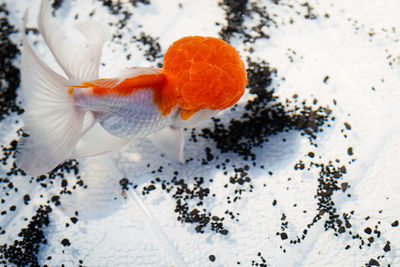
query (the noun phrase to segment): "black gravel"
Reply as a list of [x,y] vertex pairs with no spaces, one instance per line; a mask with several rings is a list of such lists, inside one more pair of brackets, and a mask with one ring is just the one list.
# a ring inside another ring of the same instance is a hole
[[45,228],[50,224],[49,215],[52,211],[51,207],[46,205],[47,206],[42,206],[37,210],[35,215],[31,219],[27,227],[22,229],[18,235],[19,239],[15,240],[12,245],[3,244],[5,245],[0,246],[0,263],[5,264],[10,263],[14,264],[18,266],[24,266],[28,265],[33,266],[40,266],[38,260],[37,255],[39,251],[40,246],[47,243],[44,232]]
[[19,114],[23,113],[23,109],[16,103],[17,91],[16,91],[20,84],[20,71],[12,62],[18,57],[20,53],[16,44],[11,41],[10,35],[17,33],[18,31],[14,26],[10,24],[7,17],[9,13],[5,3],[0,4],[0,25],[1,29],[0,34],[0,121],[4,119],[8,115],[13,112],[17,112]]
[[[0,263],[4,264],[9,263],[19,266],[23,266],[27,265],[40,267],[37,256],[41,247],[47,244],[45,233],[45,229],[50,223],[49,217],[52,210],[61,204],[62,196],[66,194],[71,194],[77,188],[86,188],[79,175],[78,162],[75,160],[69,160],[58,166],[52,171],[46,175],[42,175],[37,177],[23,177],[32,183],[36,183],[45,188],[48,188],[57,185],[60,189],[59,194],[55,195],[44,201],[33,217],[28,222],[27,227],[21,229],[17,239],[14,240],[12,244],[0,244]],[[14,194],[20,193],[19,188],[12,183],[13,179],[22,179],[17,176],[25,176],[24,172],[16,167],[15,162],[15,157],[17,145],[17,140],[12,140],[8,146],[1,145],[3,156],[0,161],[4,165],[10,165],[11,169],[7,172],[5,177],[0,177],[0,184],[7,184],[2,188],[2,200],[0,204],[7,204],[8,198]],[[24,205],[30,205],[31,197],[28,193],[21,192],[21,202]],[[69,186],[65,179],[67,173],[75,174],[76,183]],[[18,203],[9,207],[11,212],[19,208]],[[76,213],[76,217],[71,217],[72,223],[77,223],[78,219]],[[6,229],[3,229],[0,225],[0,234],[5,234]],[[5,210],[0,214],[3,216],[8,216]],[[23,132],[19,131],[20,135]]]
[[62,4],[63,4],[64,0],[53,0],[51,5],[54,10],[56,10],[60,8],[61,8]]
[[[253,178],[248,175],[253,168],[267,169],[268,166],[258,165],[259,150],[266,145],[273,136],[284,136],[288,131],[297,132],[303,138],[307,138],[311,148],[318,147],[318,135],[336,121],[334,117],[335,108],[318,105],[318,99],[301,100],[299,95],[279,97],[273,85],[279,78],[279,71],[270,66],[267,59],[261,59],[251,56],[253,49],[249,48],[250,57],[246,58],[248,79],[247,91],[255,98],[242,105],[235,105],[230,112],[235,112],[235,119],[227,121],[213,117],[213,127],[193,130],[189,142],[207,141],[203,157],[186,160],[224,171],[226,182],[223,187],[230,193],[226,200],[229,206],[247,197],[254,191]],[[392,249],[392,243],[388,240],[379,241],[382,237],[381,222],[371,222],[366,218],[367,226],[360,230],[353,229],[352,218],[356,212],[339,212],[334,199],[351,198],[351,185],[345,180],[348,165],[355,161],[356,150],[351,146],[343,153],[345,160],[336,159],[321,161],[317,152],[310,151],[292,167],[297,171],[303,173],[317,168],[319,175],[313,178],[318,182],[315,189],[316,209],[307,212],[313,212],[312,220],[297,234],[291,227],[291,222],[285,213],[281,214],[281,226],[277,225],[276,237],[282,242],[281,251],[286,252],[284,244],[299,244],[305,239],[311,228],[319,222],[324,224],[325,231],[330,231],[336,236],[347,236],[356,241],[359,249],[379,244],[384,253],[389,253]],[[214,181],[208,177],[186,177],[176,171],[172,174],[160,166],[149,172],[149,183],[141,187],[142,195],[146,196],[156,190],[161,190],[176,201],[174,211],[179,222],[192,224],[195,232],[200,233],[213,232],[229,236],[229,226],[240,219],[241,215],[232,209],[228,209],[222,214],[212,214],[206,204],[216,196],[209,188]],[[44,229],[49,225],[49,215],[54,208],[61,205],[65,194],[72,194],[76,188],[87,188],[79,174],[79,166],[77,160],[70,160],[59,166],[49,174],[30,178],[30,183],[36,183],[45,188],[57,185],[61,190],[44,203],[28,223],[27,228],[23,228],[14,243],[0,245],[0,263],[8,264],[39,266],[37,255],[41,246],[46,244]],[[238,1],[224,0],[217,3],[225,12],[225,22],[220,22],[220,37],[227,41],[237,38],[244,43],[255,43],[259,39],[270,39],[268,31],[271,27],[279,28],[280,24],[277,17],[268,11],[268,5],[286,5],[281,1],[275,0],[263,7],[256,1],[242,0]],[[11,63],[19,54],[17,46],[10,41],[9,35],[17,32],[14,26],[10,25],[7,19],[8,11],[3,3],[0,7],[1,34],[0,55],[2,61],[0,65],[0,120],[13,112],[23,112],[16,102],[16,90],[19,85],[19,70]],[[11,178],[25,174],[14,163],[17,140],[12,140],[8,146],[2,145],[3,156],[0,161],[4,165],[10,164],[10,168],[5,177],[0,177],[0,183],[4,194],[1,198],[1,204],[7,205],[1,211],[1,215],[7,216],[20,207],[6,203],[8,196],[19,191]],[[133,14],[128,6],[149,5],[150,1],[120,1],[100,0],[110,13],[119,16],[112,42],[119,43],[126,31]],[[142,31],[130,39],[136,44],[148,61],[161,66],[162,50],[157,37]],[[323,19],[307,1],[288,6],[297,10],[298,17],[305,19]],[[252,261],[252,266],[267,266],[267,261],[259,251],[256,259]],[[373,255],[365,266],[380,266],[379,260],[386,255]],[[119,182],[123,191],[138,185],[134,185],[126,178],[122,178]],[[344,122],[343,135],[345,139],[349,135],[352,128],[350,122]],[[28,193],[21,192],[23,205],[30,205],[31,197]],[[248,18],[257,18],[258,23],[248,28],[243,22]],[[66,227],[79,221],[77,212],[74,216],[69,218]],[[62,238],[59,243],[64,247],[73,246],[68,238]],[[321,81],[321,87],[329,84],[330,75],[326,74]],[[55,0],[51,3],[54,9],[61,8],[63,1]],[[279,208],[279,198],[273,200],[271,208]],[[272,172],[265,170],[267,179],[275,179]],[[396,220],[388,223],[397,228],[400,223]],[[66,178],[67,173],[73,174],[75,181]],[[217,257],[211,253],[209,260],[213,263]],[[289,58],[293,62],[295,51],[288,49],[292,53]],[[291,23],[295,23],[295,18],[285,18]],[[0,227],[0,236],[7,230]],[[128,51],[126,56],[129,60],[132,55]],[[346,250],[355,245],[345,245]],[[330,14],[325,14],[323,18],[328,19]],[[19,130],[20,136],[25,134]],[[282,143],[287,141],[282,137]],[[234,174],[228,175],[231,170]]]

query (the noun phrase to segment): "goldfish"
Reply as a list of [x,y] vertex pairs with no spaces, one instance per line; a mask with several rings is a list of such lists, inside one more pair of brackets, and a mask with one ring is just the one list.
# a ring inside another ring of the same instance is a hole
[[147,67],[129,67],[122,69],[117,77],[107,78],[98,78],[102,48],[108,37],[107,30],[98,23],[90,21],[78,23],[74,25],[86,40],[72,40],[65,38],[65,30],[51,14],[51,8],[47,0],[42,0],[37,21],[39,32],[63,73],[57,73],[38,57],[28,40],[25,32],[27,12],[24,17],[22,42],[21,71],[23,105],[25,111],[23,115],[24,131],[29,134],[18,142],[17,164],[27,175],[35,176],[47,173],[67,159],[94,156],[116,150],[126,145],[134,138],[146,137],[170,159],[184,162],[184,144],[183,127],[192,127],[200,121],[208,119],[225,109],[237,103],[244,93],[247,81],[245,66],[236,49],[225,41],[213,37],[187,36],[175,41],[167,50],[164,56],[162,69]]

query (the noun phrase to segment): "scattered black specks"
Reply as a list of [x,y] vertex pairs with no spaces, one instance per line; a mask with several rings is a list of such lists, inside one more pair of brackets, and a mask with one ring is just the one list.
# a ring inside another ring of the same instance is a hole
[[29,265],[32,266],[39,266],[37,255],[39,251],[40,246],[47,243],[43,232],[43,228],[49,225],[49,214],[53,210],[48,206],[40,206],[35,215],[31,219],[27,227],[22,229],[18,235],[22,240],[15,240],[12,245],[5,244],[0,246],[0,263],[6,264],[7,262],[21,266]]
[[17,105],[16,100],[17,95],[16,91],[20,84],[20,70],[12,64],[14,60],[18,55],[19,51],[16,44],[11,41],[10,36],[11,35],[17,32],[14,26],[10,24],[7,18],[8,12],[4,3],[0,5],[0,19],[1,23],[0,40],[0,120],[4,119],[8,115],[12,112],[16,112],[19,114],[23,113],[23,109]]
[[244,17],[244,15],[248,12],[247,7],[247,0],[224,0],[218,3],[225,11],[226,15],[226,19],[227,25],[223,27],[221,31],[220,30],[220,35],[224,41],[229,41],[235,32],[243,32],[244,30],[242,25]]
[[308,2],[304,2],[306,3],[300,4],[305,7],[306,7],[307,11],[307,12],[304,16],[304,18],[312,20],[315,19],[317,19],[317,15],[313,13],[313,9],[314,9]]
[[[108,8],[113,15],[117,15],[121,13],[127,12],[127,10],[125,10],[124,1],[120,1],[104,0],[98,0],[103,3],[104,6],[108,7]],[[137,7],[138,3],[140,3],[148,5],[150,4],[150,0],[130,0],[129,3],[135,7]]]
[[[275,72],[267,66],[265,62],[258,63],[254,62],[249,62],[248,75],[248,85],[251,94],[257,95],[245,105],[245,111],[239,119],[232,119],[227,127],[218,119],[214,118],[214,129],[203,129],[201,136],[207,139],[213,139],[216,143],[216,147],[224,153],[229,151],[239,154],[246,160],[250,159],[256,163],[256,154],[252,151],[254,147],[262,146],[263,143],[269,141],[268,137],[279,132],[286,132],[292,129],[299,130],[302,135],[307,135],[311,143],[315,145],[316,133],[321,132],[324,124],[328,119],[331,112],[329,108],[323,107],[314,108],[303,102],[300,106],[290,109],[277,101],[277,97],[273,95],[273,90],[266,90],[267,86],[271,83],[271,75]],[[295,98],[292,102],[298,102]]]
[[[154,38],[151,36],[143,32],[141,32],[139,37],[134,36],[133,38],[136,42],[140,43],[145,47],[144,50],[144,54],[147,60],[154,62],[162,58],[161,50],[161,46],[158,41],[158,38]],[[158,67],[159,67],[163,66],[159,60],[158,64],[159,63]]]
[[252,266],[265,267],[267,267],[267,263],[265,258],[262,256],[261,252],[258,252],[257,255],[258,256],[260,261],[258,262],[257,263],[254,259],[252,262]]
[[155,190],[156,189],[155,185],[152,184],[144,187],[143,186],[143,190],[142,194],[144,195],[147,194],[151,191]]

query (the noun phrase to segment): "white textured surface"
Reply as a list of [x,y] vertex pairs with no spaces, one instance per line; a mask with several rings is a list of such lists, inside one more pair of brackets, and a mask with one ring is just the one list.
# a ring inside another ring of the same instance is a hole
[[[208,185],[215,198],[208,198],[204,204],[213,214],[223,216],[226,209],[240,213],[238,222],[225,218],[225,224],[229,231],[227,237],[210,231],[198,235],[191,224],[182,224],[176,220],[175,201],[161,190],[156,190],[146,197],[140,197],[182,260],[189,266],[235,266],[239,260],[242,266],[251,266],[253,260],[260,262],[257,252],[261,252],[269,266],[361,266],[380,255],[386,255],[380,260],[381,266],[400,266],[400,228],[390,227],[392,222],[400,219],[399,151],[400,147],[400,58],[389,67],[387,57],[389,52],[395,57],[400,55],[399,32],[392,33],[391,28],[400,25],[400,1],[378,1],[311,1],[318,14],[330,13],[330,19],[306,20],[289,9],[266,3],[284,21],[293,16],[295,23],[272,28],[268,32],[272,38],[254,43],[255,54],[251,57],[264,59],[278,69],[278,77],[285,77],[276,92],[283,99],[297,93],[300,99],[318,99],[319,104],[331,106],[336,120],[318,136],[318,148],[311,148],[307,140],[296,132],[279,134],[257,151],[259,165],[263,164],[275,174],[271,176],[257,169],[251,169],[254,192],[244,192],[241,201],[227,205],[226,198],[230,191],[223,187],[230,179],[212,166],[204,166],[196,160],[183,165],[167,162],[148,141],[139,141],[113,155],[88,159],[80,162],[82,178],[88,186],[88,190],[77,190],[51,214],[51,224],[46,230],[48,244],[41,249],[41,261],[51,254],[50,266],[75,266],[79,258],[88,266],[172,266],[177,264],[149,227],[149,223],[129,192],[126,199],[121,196],[120,177],[126,177],[140,187],[154,177],[146,166],[149,161],[154,169],[163,164],[164,170],[160,177],[170,175],[176,170],[191,183],[193,175],[215,180]],[[305,155],[312,149],[324,162],[338,158],[345,163],[351,159],[346,150],[351,146],[354,150],[356,161],[347,167],[347,173],[342,179],[351,186],[346,193],[339,192],[332,195],[339,213],[356,211],[351,220],[354,232],[361,233],[366,226],[372,227],[380,221],[379,229],[383,235],[370,246],[358,249],[359,242],[348,235],[335,236],[332,230],[325,231],[322,220],[312,227],[302,243],[292,245],[275,234],[280,231],[282,213],[286,214],[289,224],[286,232],[291,240],[298,237],[315,216],[318,169],[307,172],[296,171],[292,168],[298,160],[311,161]],[[128,24],[134,32],[139,22],[147,33],[160,37],[159,41],[164,51],[172,41],[189,34],[217,36],[219,29],[214,22],[224,20],[224,13],[215,1],[169,1],[153,0],[150,6],[139,5]],[[40,193],[45,200],[60,188],[56,185],[45,190],[35,183],[29,184],[26,177],[14,181],[22,192],[30,192],[32,205],[16,211],[14,217],[0,223],[7,228],[7,235],[0,237],[0,243],[11,242],[24,224],[22,218],[31,216],[33,203],[41,203]],[[77,12],[84,18],[95,7],[96,12],[92,19],[106,22],[115,20],[100,3],[92,1],[66,1],[56,15],[68,27]],[[105,76],[110,76],[126,65],[150,65],[132,48],[132,62],[126,62],[121,44],[109,43],[105,46],[103,61],[108,65],[100,71]],[[6,1],[17,25],[27,3],[32,6],[29,26],[33,26],[37,1]],[[0,123],[1,143],[6,144],[15,137],[14,117]],[[186,145],[186,157],[204,158],[204,146],[211,146],[210,140]],[[48,63],[52,60],[40,41],[35,48]],[[79,213],[79,222],[66,229],[65,224],[77,209]],[[347,138],[343,138],[344,121],[352,125]],[[232,40],[243,56],[247,53],[240,41]],[[63,248],[59,241],[67,236],[72,246]],[[382,250],[388,238],[391,242],[391,251],[387,253]],[[230,159],[239,166],[244,164],[232,154]],[[372,38],[367,34],[373,27],[377,34]],[[211,253],[217,257],[215,263],[208,260]],[[327,74],[330,78],[326,85],[322,81]],[[11,202],[23,202],[16,196]],[[275,198],[278,204],[275,208],[271,204]],[[354,244],[349,250],[344,249],[347,244]],[[355,31],[354,20],[361,30]],[[234,117],[236,113],[230,112],[226,116]],[[332,99],[337,99],[337,105],[333,106]],[[288,140],[284,144],[280,140],[284,137]],[[293,58],[293,64],[288,58],[289,53]],[[291,55],[287,48],[297,52]]]

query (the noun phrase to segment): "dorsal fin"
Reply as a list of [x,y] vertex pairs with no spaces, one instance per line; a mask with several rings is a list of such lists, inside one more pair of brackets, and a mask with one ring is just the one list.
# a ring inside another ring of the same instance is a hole
[[144,74],[158,74],[162,72],[158,69],[149,67],[128,67],[121,69],[119,72],[119,77],[122,79],[139,75]]
[[108,88],[112,88],[118,85],[121,81],[120,79],[116,78],[112,78],[110,79],[100,79],[88,82],[84,82],[81,84],[86,85],[87,85],[91,87],[97,87]]

